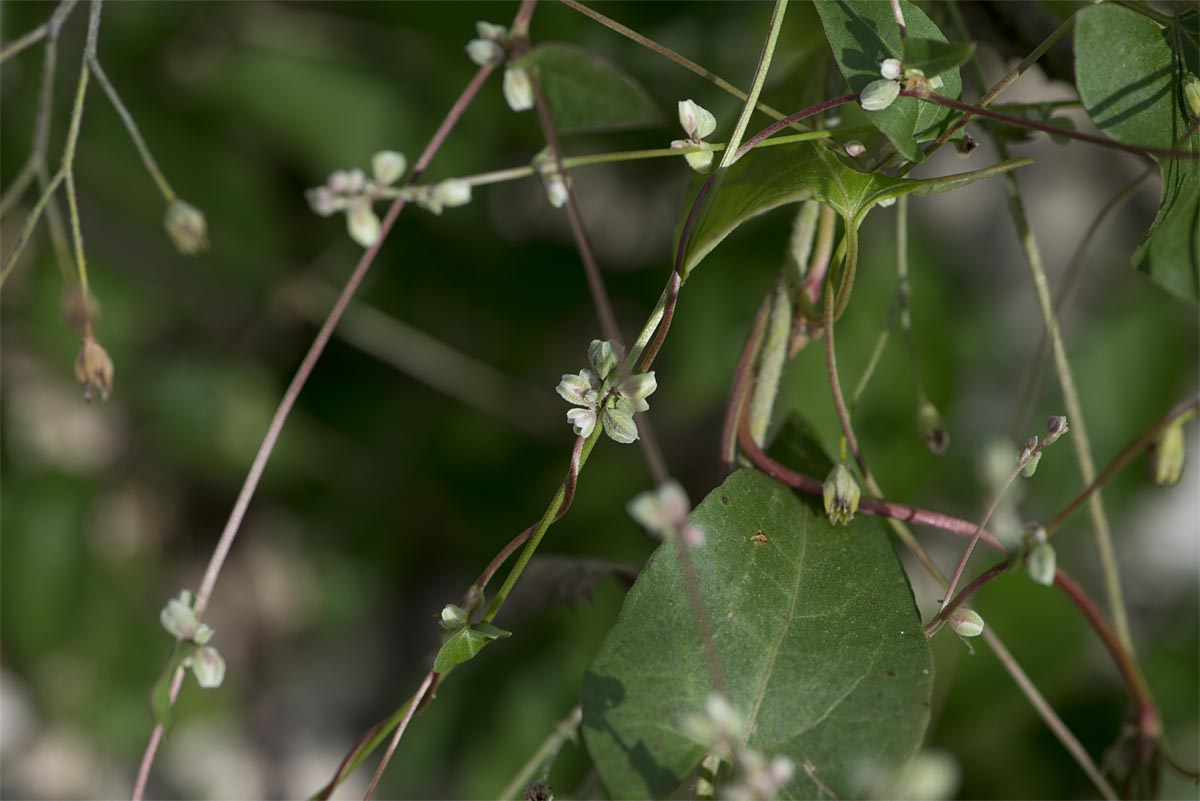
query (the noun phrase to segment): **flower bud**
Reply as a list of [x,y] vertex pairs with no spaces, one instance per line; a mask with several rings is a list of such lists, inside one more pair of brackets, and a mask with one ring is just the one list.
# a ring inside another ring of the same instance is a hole
[[407,166],[406,158],[402,153],[385,150],[375,154],[372,159],[372,169],[376,182],[386,186],[394,183],[405,173]]
[[1177,485],[1181,479],[1186,459],[1185,441],[1183,428],[1184,418],[1179,417],[1161,431],[1150,448],[1149,471],[1152,480],[1157,486],[1168,487]]
[[1185,104],[1188,111],[1193,119],[1200,119],[1200,77],[1189,73],[1184,77],[1183,84],[1183,95],[1185,100]]
[[191,667],[199,685],[203,688],[216,688],[222,684],[225,673],[225,662],[217,650],[211,646],[205,646],[198,649],[191,659]]
[[305,197],[313,212],[323,217],[328,217],[337,212],[345,209],[347,204],[345,198],[338,195],[326,185],[306,190]]
[[877,80],[867,85],[860,94],[860,106],[867,111],[879,111],[887,108],[899,97],[900,87],[899,83],[893,80]]
[[861,494],[860,489],[851,472],[844,463],[839,463],[831,471],[824,482],[823,489],[824,508],[831,523],[835,525],[845,525],[849,523],[857,510]]
[[114,368],[112,360],[106,351],[92,335],[85,335],[75,363],[75,373],[78,381],[84,386],[84,398],[90,401],[93,393],[98,391],[102,400],[107,401],[113,386]]
[[524,795],[525,801],[554,801],[554,796],[552,788],[545,780],[538,780],[531,783],[527,788]]
[[471,61],[480,66],[500,63],[504,58],[504,48],[495,41],[487,39],[473,39],[466,45],[465,49]]
[[364,248],[370,247],[376,243],[380,235],[381,225],[380,220],[374,212],[369,198],[361,197],[351,202],[347,212],[347,228],[352,239]]
[[956,151],[963,156],[967,156],[978,147],[978,142],[971,136],[964,132],[962,138],[955,142]]
[[1026,563],[1029,576],[1035,582],[1044,586],[1053,586],[1056,572],[1056,553],[1052,545],[1045,541],[1034,544],[1028,555]]
[[1051,443],[1069,430],[1067,419],[1065,416],[1052,416],[1047,419],[1047,431],[1046,444]]
[[498,25],[483,21],[476,21],[476,30],[479,38],[502,42],[508,39],[509,35],[508,29],[502,25]]
[[193,255],[208,248],[206,220],[203,213],[186,202],[176,199],[168,207],[165,219],[165,227],[176,248],[185,255]]
[[511,67],[505,70],[503,81],[503,93],[506,101],[511,110],[519,112],[531,109],[534,105],[534,100],[532,84],[526,71],[522,68],[516,67]]
[[938,410],[929,400],[923,399],[918,406],[917,423],[919,432],[931,452],[937,455],[941,455],[945,453],[949,445],[950,437],[944,426]]
[[459,606],[452,604],[447,604],[441,612],[441,618],[440,625],[448,631],[453,631],[465,627],[469,621],[468,613]]
[[979,636],[983,632],[985,625],[981,616],[973,610],[963,607],[958,607],[949,617],[948,622],[952,629],[958,636],[966,638]]
[[715,130],[716,122],[713,114],[691,100],[678,101],[678,113],[681,126],[690,139],[700,140],[711,134]]
[[895,80],[900,77],[902,70],[900,59],[890,58],[884,60],[881,64],[880,73],[883,78],[889,80]]
[[847,155],[853,158],[856,158],[862,155],[866,152],[865,146],[860,142],[856,140],[851,140],[845,144],[845,151]]
[[442,206],[449,208],[461,206],[470,202],[472,197],[472,187],[468,181],[460,179],[447,179],[436,184],[433,191],[435,202]]
[[610,340],[594,340],[589,344],[588,358],[591,368],[602,381],[608,378],[616,367],[623,353],[619,353],[619,346],[615,346]]

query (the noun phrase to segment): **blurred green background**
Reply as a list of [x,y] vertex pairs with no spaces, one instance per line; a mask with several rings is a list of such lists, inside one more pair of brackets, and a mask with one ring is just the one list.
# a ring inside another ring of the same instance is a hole
[[[152,723],[147,696],[171,649],[157,612],[181,587],[195,588],[277,401],[359,253],[340,219],[311,214],[302,191],[386,148],[416,156],[475,69],[462,52],[479,18],[508,25],[516,3],[121,3],[106,6],[99,55],[177,193],[206,213],[213,247],[197,259],[178,256],[162,230],[163,203],[113,109],[95,87],[88,97],[76,166],[91,279],[101,310],[95,331],[116,362],[116,392],[108,404],[84,403],[71,370],[79,340],[62,319],[62,279],[43,229],[3,290],[0,613],[0,789],[6,797],[113,797],[126,795]],[[326,781],[354,739],[413,692],[437,645],[437,618],[508,539],[540,515],[565,470],[572,438],[553,388],[562,373],[579,369],[599,329],[565,219],[532,179],[477,189],[472,204],[437,216],[407,209],[293,411],[206,615],[230,670],[221,689],[201,692],[189,679],[151,780],[152,797],[305,797]],[[1045,372],[1030,422],[1015,420],[1022,371],[1036,352],[1041,319],[998,181],[911,203],[912,310],[922,373],[954,437],[947,456],[933,457],[917,437],[911,366],[895,338],[856,417],[861,441],[890,498],[974,518],[987,501],[979,466],[990,442],[1023,439],[1062,406],[1052,373]],[[574,605],[551,604],[531,586],[497,622],[517,633],[452,675],[404,739],[379,792],[387,797],[492,798],[577,700],[578,681],[621,605],[622,585],[604,578]],[[1080,287],[1061,316],[1097,459],[1102,465],[1197,382],[1197,314],[1133,272],[1128,259],[1158,204],[1155,178],[1092,241]],[[745,227],[718,249],[687,284],[658,371],[651,418],[673,472],[697,501],[720,480],[717,445],[729,380],[752,316],[780,265],[792,219],[782,211]],[[1140,655],[1176,755],[1194,766],[1198,747],[1198,484],[1194,462],[1174,490],[1149,488],[1139,462],[1106,489]],[[1094,791],[985,647],[972,659],[953,637],[936,640],[938,686],[928,742],[961,761],[961,798],[1092,797]],[[1064,598],[1015,574],[985,589],[976,605],[1098,761],[1117,740],[1128,704],[1103,648]],[[668,276],[672,232],[689,172],[679,159],[581,169],[574,182],[625,336],[635,334]],[[1060,276],[1096,211],[1143,167],[1133,157],[1037,139],[1013,149],[1038,161],[1018,175],[1053,280]],[[657,131],[566,137],[568,154],[663,146],[676,137],[675,101],[689,96],[717,114],[719,139],[727,135],[740,104],[693,75],[553,2],[538,6],[532,38],[571,42],[620,63],[654,97],[666,122]],[[624,512],[625,501],[651,484],[638,450],[603,442],[587,466],[571,513],[551,531],[543,552],[639,566],[654,546]],[[597,3],[599,9],[743,86],[750,81],[770,11],[769,3]],[[426,173],[431,180],[524,164],[543,146],[534,115],[509,112],[494,78]],[[894,209],[875,212],[865,227],[861,278],[837,339],[844,383],[853,384],[866,362],[895,290]],[[810,6],[793,4],[763,99],[787,111],[841,90],[826,74],[819,23]],[[43,54],[38,46],[3,64],[0,174],[6,187],[29,152]],[[819,349],[808,349],[787,373],[784,406],[804,411],[832,447],[837,429]],[[1020,507],[1028,519],[1047,519],[1081,487],[1069,445],[1050,450]],[[61,153],[87,15],[76,8],[60,40],[50,165]],[[1072,98],[1069,43],[1007,93],[1011,101]],[[1087,517],[1078,515],[1057,539],[1060,561],[1101,597]],[[981,35],[983,67],[992,80],[1028,48],[1012,31]],[[52,3],[0,3],[3,42],[47,20]],[[1065,6],[968,5],[974,19],[1002,15],[1050,26]],[[587,756],[568,743],[551,778],[563,798],[586,779]],[[967,160],[940,153],[919,175],[978,168],[995,159],[986,143]],[[928,531],[921,536],[947,570],[958,556],[959,542]],[[476,361],[464,365],[430,353],[422,333]],[[938,590],[912,570],[918,602],[928,615]],[[4,254],[35,197],[3,221]],[[1197,796],[1194,786],[1169,778],[1168,797]],[[361,794],[367,776],[356,775],[344,797]]]

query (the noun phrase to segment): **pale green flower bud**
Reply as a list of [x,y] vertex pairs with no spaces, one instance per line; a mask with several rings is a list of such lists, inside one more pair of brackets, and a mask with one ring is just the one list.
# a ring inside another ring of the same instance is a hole
[[954,632],[960,637],[969,638],[978,636],[983,632],[985,625],[981,616],[973,610],[963,607],[958,607],[949,617],[948,622]]
[[1183,78],[1183,94],[1187,110],[1193,119],[1200,119],[1200,77],[1189,73]]
[[225,673],[225,662],[217,650],[211,646],[206,646],[198,649],[190,660],[192,670],[200,686],[205,689],[218,687],[222,684]]
[[1175,420],[1161,431],[1151,447],[1149,465],[1151,478],[1156,485],[1164,487],[1176,486],[1182,478],[1186,458],[1185,440],[1183,426],[1184,421],[1182,417]]
[[347,228],[352,239],[364,248],[370,247],[378,241],[381,230],[380,220],[373,210],[371,200],[363,197],[352,200],[347,211]]
[[879,111],[887,108],[899,97],[900,87],[899,82],[892,80],[877,80],[867,85],[860,94],[860,104],[865,111]]
[[407,166],[406,157],[401,153],[394,151],[380,151],[373,156],[372,163],[372,168],[375,179],[378,183],[387,186],[393,184],[405,173]]
[[436,184],[433,190],[434,200],[439,206],[451,208],[465,205],[471,201],[472,195],[472,187],[468,181],[460,179],[447,179]]
[[902,66],[899,59],[891,58],[884,60],[881,64],[880,72],[881,76],[885,79],[894,81],[899,78],[902,72]]
[[202,212],[184,201],[176,199],[168,207],[164,223],[167,231],[176,248],[185,255],[194,255],[208,248],[206,219]]
[[467,612],[457,605],[449,604],[442,609],[440,624],[443,628],[449,631],[459,630],[468,624],[469,618]]
[[612,406],[605,408],[601,414],[601,419],[605,433],[612,439],[621,444],[630,444],[638,439],[638,431],[633,416],[634,410],[629,402],[619,399]]
[[471,61],[479,66],[483,66],[500,63],[504,58],[504,49],[498,42],[487,39],[472,39],[466,46],[466,51]]
[[1035,543],[1029,552],[1026,564],[1029,577],[1035,582],[1044,586],[1053,586],[1056,573],[1056,553],[1052,545],[1045,541]]
[[824,508],[832,525],[845,525],[849,523],[857,510],[861,494],[859,486],[850,471],[844,463],[838,463],[831,471],[824,482],[823,489]]
[[534,100],[532,84],[524,68],[511,67],[505,70],[503,81],[503,93],[506,101],[511,110],[519,112],[531,109],[534,105]]
[[852,140],[845,144],[845,151],[847,155],[853,158],[856,158],[865,154],[866,150],[865,146],[860,141]]
[[589,344],[588,361],[593,371],[602,381],[608,378],[624,355],[621,347],[607,340],[594,340]]
[[694,142],[688,146],[701,148],[684,154],[686,161],[691,168],[698,173],[705,174],[711,170],[712,165],[714,158],[714,153],[710,145],[704,142]]
[[949,446],[950,438],[937,408],[927,400],[922,400],[918,406],[917,419],[918,430],[922,438],[931,452],[937,455],[943,455]]
[[494,24],[484,21],[476,21],[476,30],[479,38],[501,42],[509,38],[509,32],[507,28],[501,25]]

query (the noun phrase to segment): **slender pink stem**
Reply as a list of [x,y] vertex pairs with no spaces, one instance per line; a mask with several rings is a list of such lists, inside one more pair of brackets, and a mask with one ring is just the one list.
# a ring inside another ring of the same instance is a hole
[[[364,252],[287,388],[265,434],[207,567],[197,594],[194,609],[198,618],[203,615],[221,571],[288,416],[348,305],[371,266],[405,204],[405,199],[401,196],[393,202],[382,222],[378,241]],[[440,149],[492,71],[492,66],[483,66],[476,73],[450,110],[418,159],[407,182],[409,186],[417,181]],[[143,798],[148,776],[163,735],[162,724],[156,724],[144,753],[131,799],[138,801]],[[176,675],[169,697],[172,706],[178,696],[183,674],[181,669]]]
[[426,676],[396,730],[372,778],[364,796],[364,801],[369,801],[377,786],[409,723],[415,714],[426,693],[433,682],[437,674],[431,670]]
[[744,405],[753,385],[751,367],[758,352],[765,327],[771,298],[767,295],[760,306],[748,335],[735,370],[724,420],[721,442],[721,457],[722,465],[726,473],[732,472],[735,460],[738,423],[742,419]]

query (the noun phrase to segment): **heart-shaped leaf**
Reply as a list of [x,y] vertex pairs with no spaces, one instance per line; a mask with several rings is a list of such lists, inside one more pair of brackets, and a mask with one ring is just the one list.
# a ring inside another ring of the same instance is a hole
[[[1195,74],[1200,73],[1194,41],[1177,25],[1165,32],[1144,16],[1121,6],[1103,5],[1085,9],[1079,14],[1075,34],[1076,74],[1080,98],[1096,126],[1117,140],[1136,145],[1200,152],[1200,131],[1188,133],[1190,122],[1185,114],[1181,65]],[[1164,184],[1157,216],[1132,258],[1135,265],[1160,286],[1193,303],[1200,302],[1200,163],[1195,159],[1158,158]]]
[[571,46],[553,43],[537,46],[514,64],[531,69],[537,76],[556,126],[562,133],[643,128],[661,124],[661,113],[640,85],[613,63]]
[[[854,92],[860,92],[870,83],[880,79],[880,65],[885,59],[894,58],[904,61],[905,56],[903,42],[889,3],[878,0],[815,0],[826,35],[842,74]],[[935,138],[945,130],[954,115],[951,110],[910,97],[901,97],[884,110],[867,112],[869,121],[888,137],[901,155],[913,162],[922,162],[925,156],[917,144]],[[932,21],[920,9],[904,0],[900,0],[909,37],[945,43],[946,38]],[[939,93],[955,99],[961,95],[961,81],[957,67],[950,67],[940,74],[945,84]]]
[[511,636],[511,632],[505,631],[489,624],[477,623],[448,632],[444,635],[443,644],[436,657],[433,669],[435,673],[445,673],[458,665],[470,660],[492,641]]
[[[907,759],[919,745],[928,722],[932,674],[931,655],[907,580],[881,522],[860,516],[848,526],[833,528],[817,505],[756,471],[744,470],[731,476],[694,511],[691,521],[705,531],[706,543],[690,552],[711,627],[711,643],[721,667],[727,699],[746,718],[747,746],[770,756],[785,755],[801,767],[779,795],[783,798],[816,798],[820,792],[814,778],[842,798],[851,792],[851,772],[867,762],[895,764]],[[706,754],[703,747],[686,736],[680,724],[687,714],[701,710],[714,691],[672,543],[656,550],[626,600],[622,612],[585,676],[582,687],[584,739],[599,773],[613,798],[658,798],[674,791]]]
[[[895,178],[877,173],[862,173],[844,164],[824,146],[810,143],[799,143],[795,145],[760,148],[750,152],[719,175],[688,237],[683,270],[684,277],[729,234],[747,220],[784,205],[812,199],[831,205],[845,219],[858,226],[875,204],[907,194],[925,195],[943,192],[1031,163],[1028,159],[1006,161],[980,170],[940,177],[917,180]],[[697,176],[682,208],[689,210],[703,181]],[[675,233],[677,242],[683,221]]]

